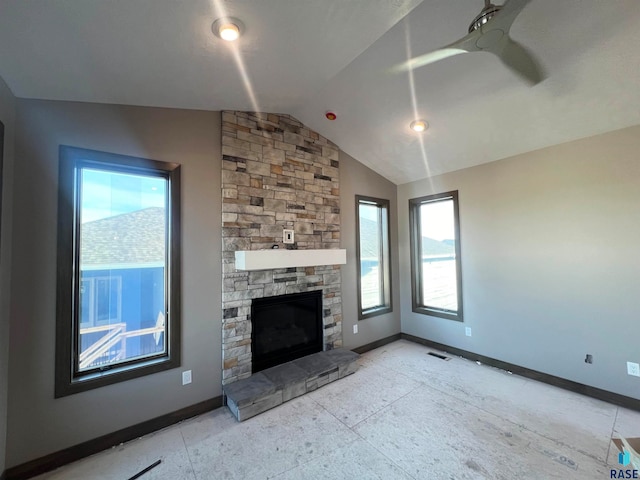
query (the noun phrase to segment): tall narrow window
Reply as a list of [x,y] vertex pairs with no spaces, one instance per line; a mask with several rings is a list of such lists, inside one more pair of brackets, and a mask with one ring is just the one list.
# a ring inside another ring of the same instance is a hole
[[412,285],[413,311],[439,317],[462,321],[463,317],[461,279],[458,203],[458,191],[454,191],[409,200],[410,210],[412,272]]
[[[4,141],[4,125],[0,120],[0,218],[2,211],[2,199],[3,177],[3,163]],[[1,236],[1,228],[0,230],[0,238]]]
[[358,294],[358,307],[359,319],[365,318],[386,313],[392,311],[389,235],[389,201],[365,196],[356,196],[357,220],[357,256],[358,274],[357,278]]
[[63,146],[60,150],[59,193],[57,346],[56,355],[56,397],[63,396],[174,367],[179,366],[179,261],[180,214],[179,209],[179,165]]

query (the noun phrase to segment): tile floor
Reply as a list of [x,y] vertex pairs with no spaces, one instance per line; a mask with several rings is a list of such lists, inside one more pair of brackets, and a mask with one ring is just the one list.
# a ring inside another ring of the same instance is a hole
[[640,413],[559,389],[456,357],[446,361],[427,355],[430,349],[407,341],[398,341],[362,355],[359,372],[241,423],[224,407],[37,477],[41,480],[84,479],[125,480],[157,460],[163,460],[159,466],[142,476],[139,480],[180,479],[198,480],[225,479],[455,479],[610,479],[610,468],[618,468],[616,447],[610,440],[620,435],[640,438]]

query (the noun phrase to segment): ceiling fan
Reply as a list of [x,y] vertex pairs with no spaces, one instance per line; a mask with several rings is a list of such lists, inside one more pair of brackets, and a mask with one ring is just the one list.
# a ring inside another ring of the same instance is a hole
[[493,5],[490,0],[485,0],[485,6],[469,26],[469,33],[461,39],[451,44],[439,49],[414,58],[395,67],[394,71],[399,72],[413,70],[438,61],[458,54],[482,51],[493,53],[509,68],[533,85],[545,79],[545,73],[531,53],[524,47],[509,36],[509,31],[514,21],[530,0],[508,0],[502,5]]

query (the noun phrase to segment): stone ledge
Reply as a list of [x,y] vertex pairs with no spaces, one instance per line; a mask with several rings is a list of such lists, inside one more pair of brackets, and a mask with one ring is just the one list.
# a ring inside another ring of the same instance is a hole
[[243,421],[290,400],[353,373],[357,370],[357,364],[358,354],[347,349],[334,349],[313,354],[259,372],[248,378],[223,386],[224,393],[227,397],[227,404],[238,421]]

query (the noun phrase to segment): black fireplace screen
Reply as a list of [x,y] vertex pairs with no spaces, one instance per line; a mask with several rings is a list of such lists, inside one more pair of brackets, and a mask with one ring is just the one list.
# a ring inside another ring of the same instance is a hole
[[252,334],[252,369],[254,373],[279,364],[321,351],[323,346],[322,329],[322,291],[315,291],[254,299],[251,308]]

